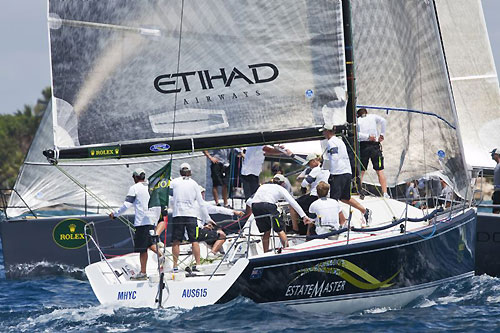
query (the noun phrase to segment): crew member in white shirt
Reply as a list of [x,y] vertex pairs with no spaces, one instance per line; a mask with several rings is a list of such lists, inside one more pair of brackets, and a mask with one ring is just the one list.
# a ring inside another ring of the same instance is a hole
[[155,216],[155,210],[148,207],[150,197],[148,189],[148,185],[145,179],[145,171],[142,169],[135,169],[132,176],[134,180],[135,184],[129,188],[127,195],[123,204],[116,212],[113,212],[108,216],[112,219],[120,216],[126,212],[128,208],[134,206],[135,215],[134,224],[135,229],[134,242],[134,251],[139,253],[140,261],[140,272],[131,278],[131,280],[147,280],[146,268],[148,257],[147,252],[148,248],[157,253],[160,257],[160,261],[164,260],[157,251],[156,246],[153,242],[150,232],[154,227],[159,216]]
[[[242,182],[245,198],[246,201],[254,194],[259,187],[259,178],[265,158],[264,153],[271,153],[278,154],[282,152],[270,146],[253,146],[251,147],[247,147],[243,155],[243,161],[241,171],[241,176]],[[293,153],[291,151],[284,149],[289,156],[293,156]]]
[[357,122],[358,126],[358,138],[360,145],[360,158],[362,166],[361,167],[361,183],[368,166],[369,160],[371,160],[373,169],[376,171],[381,188],[383,196],[387,198],[389,197],[387,193],[387,183],[384,171],[384,161],[381,143],[384,139],[386,126],[386,121],[383,117],[373,114],[368,114],[366,109],[359,109],[357,112],[358,118]]
[[207,214],[204,208],[205,202],[202,197],[197,182],[191,179],[191,166],[187,163],[182,163],[180,167],[180,173],[181,177],[176,178],[171,181],[172,201],[173,212],[172,213],[172,241],[173,265],[174,271],[176,271],[180,249],[180,242],[183,240],[185,232],[187,231],[188,239],[192,245],[192,249],[196,265],[191,268],[194,273],[199,271],[196,266],[200,264],[200,249],[198,241],[196,240],[197,220],[201,208],[203,214]]
[[325,125],[321,130],[327,142],[327,147],[325,152],[330,160],[330,175],[329,179],[330,191],[330,196],[332,199],[339,200],[354,207],[362,213],[367,226],[371,223],[371,211],[363,206],[353,198],[351,198],[351,167],[347,149],[343,141],[339,138],[335,136],[335,127],[331,125]]
[[[310,170],[301,182],[301,187],[305,189],[310,186],[310,192],[298,198],[297,201],[303,210],[309,215],[309,208],[312,203],[318,199],[316,188],[320,181],[328,182],[329,176],[329,171],[321,169],[321,157],[313,153],[307,156],[303,165],[307,165]],[[298,215],[292,207],[290,213],[292,220],[292,227],[295,232],[301,234],[306,234],[307,229],[299,223]]]
[[344,225],[346,220],[342,211],[342,209],[337,200],[328,198],[328,194],[330,187],[326,182],[322,181],[317,185],[317,192],[319,199],[312,203],[310,207],[310,213],[315,214],[315,220],[314,224],[316,228],[316,234],[322,234],[338,230]]
[[312,221],[304,212],[292,196],[288,193],[284,187],[285,180],[283,175],[277,173],[270,184],[264,184],[260,186],[252,198],[247,201],[247,206],[251,207],[253,214],[254,214],[259,232],[264,233],[262,241],[264,251],[269,252],[269,241],[271,230],[271,224],[273,229],[279,236],[283,247],[288,246],[287,236],[284,230],[285,229],[285,225],[278,212],[276,204],[279,201],[284,199],[291,205],[303,220],[305,224],[311,223]]

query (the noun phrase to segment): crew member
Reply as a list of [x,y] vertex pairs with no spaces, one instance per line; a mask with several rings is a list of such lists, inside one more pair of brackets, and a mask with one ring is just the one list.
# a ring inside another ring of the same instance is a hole
[[171,181],[172,201],[173,201],[172,238],[173,267],[175,272],[177,269],[178,258],[180,253],[180,243],[184,238],[185,231],[187,232],[188,240],[192,245],[192,251],[195,258],[196,265],[189,269],[194,272],[199,272],[196,266],[200,264],[200,249],[198,241],[196,239],[196,234],[198,211],[201,210],[201,215],[208,216],[205,207],[205,203],[201,196],[198,183],[191,178],[191,166],[187,163],[182,163],[180,167],[180,177],[176,178]]
[[155,210],[148,209],[148,205],[150,197],[148,189],[148,185],[145,180],[145,171],[139,168],[134,171],[132,176],[135,184],[130,187],[124,202],[122,206],[115,212],[110,213],[109,217],[113,219],[120,216],[126,212],[129,207],[134,206],[135,215],[134,224],[136,230],[134,237],[134,251],[139,253],[140,261],[140,272],[129,279],[134,280],[147,280],[146,268],[148,257],[147,252],[148,248],[157,253],[159,257],[159,261],[162,262],[163,258],[157,249],[151,236],[150,231],[154,230],[154,226],[159,217],[155,216]]
[[382,191],[384,197],[389,198],[387,191],[387,183],[384,172],[384,161],[381,143],[384,139],[386,126],[386,121],[383,117],[373,114],[368,114],[366,109],[360,109],[357,111],[358,119],[358,138],[360,145],[360,158],[362,166],[361,175],[361,183],[368,166],[369,160],[371,160],[373,169],[376,171]]
[[[490,151],[492,159],[498,164],[495,166],[494,173],[494,183],[493,181],[494,188],[494,192],[492,198],[494,206],[495,205],[500,205],[500,151],[496,148]],[[500,214],[500,208],[493,208],[493,213],[496,214]]]
[[218,187],[220,186],[222,190],[223,203],[225,207],[228,206],[228,187],[230,175],[230,167],[229,158],[231,149],[217,149],[213,150],[211,154],[207,151],[203,152],[208,159],[210,160],[211,164],[210,166],[212,182],[212,191],[215,203],[219,206],[219,198]]
[[325,125],[321,130],[327,142],[327,147],[325,152],[329,158],[330,162],[330,175],[329,179],[330,191],[330,197],[333,199],[340,200],[345,203],[350,205],[359,210],[363,215],[366,225],[371,225],[372,212],[363,206],[353,198],[351,198],[351,166],[346,146],[342,140],[335,136],[335,127],[331,126]]
[[[226,233],[220,228],[210,219],[207,220],[206,216],[200,216],[198,223],[197,241],[204,241],[208,244],[211,245],[211,249],[207,255],[207,259],[218,259],[218,254],[224,243],[226,238]],[[239,216],[241,217],[244,213],[241,211],[229,209],[229,208],[211,205],[205,201],[205,205],[208,215],[212,214],[233,215]],[[200,192],[204,200],[205,198],[205,188],[200,186]]]
[[[310,171],[303,179],[301,183],[301,188],[305,189],[310,186],[310,192],[298,198],[297,201],[301,208],[308,214],[310,205],[318,199],[316,188],[320,181],[328,182],[329,176],[329,171],[321,169],[321,158],[313,153],[307,156],[303,165],[307,165]],[[295,232],[301,234],[305,234],[304,225],[299,222],[298,215],[292,207],[290,213],[292,220],[292,227]]]
[[315,222],[314,222],[316,234],[322,234],[338,230],[344,225],[346,220],[342,211],[342,209],[337,200],[332,199],[328,197],[328,193],[331,187],[326,182],[320,181],[316,188],[319,199],[315,201],[311,204],[309,209],[311,213],[315,215]]
[[[277,174],[281,174],[284,175],[284,172],[282,167],[277,163],[276,163],[272,165],[271,169],[273,176]],[[293,191],[292,186],[288,178],[286,176],[285,178],[285,188],[289,193],[293,195]]]
[[251,209],[255,217],[257,226],[259,230],[263,235],[262,241],[264,252],[269,252],[269,240],[271,231],[271,223],[273,229],[279,236],[283,247],[289,246],[288,245],[287,237],[284,231],[285,225],[278,212],[276,204],[279,200],[286,200],[295,210],[303,220],[305,224],[311,223],[312,221],[304,212],[292,196],[284,188],[285,178],[282,174],[276,174],[271,183],[261,185],[252,198],[247,201],[247,206],[251,207]]

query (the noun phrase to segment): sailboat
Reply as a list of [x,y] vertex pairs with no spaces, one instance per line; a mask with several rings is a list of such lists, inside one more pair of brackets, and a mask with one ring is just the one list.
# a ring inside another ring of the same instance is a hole
[[[296,237],[287,248],[275,247],[265,254],[251,217],[238,235],[226,241],[224,258],[200,266],[201,274],[170,273],[168,262],[161,268],[153,255],[148,262],[148,281],[134,281],[130,279],[138,269],[139,261],[135,253],[90,264],[85,270],[96,297],[103,304],[138,307],[171,306],[188,308],[226,302],[240,296],[249,298],[256,302],[285,304],[309,311],[352,312],[374,307],[401,307],[420,297],[428,296],[439,286],[472,276],[474,269],[474,242],[476,211],[469,203],[471,192],[441,39],[434,1],[355,0],[333,1],[233,1],[159,0],[144,2],[50,0],[49,17],[56,128],[62,140],[44,154],[52,164],[68,160],[108,160],[195,152],[206,149],[320,139],[318,129],[327,124],[335,124],[338,135],[344,137],[356,156],[356,103],[383,114],[388,120],[387,143],[384,147],[388,180],[397,183],[432,173],[443,177],[463,199],[461,204],[445,210],[423,211],[402,202],[381,197],[366,197],[361,203],[373,211],[374,221],[369,228],[361,228],[361,214],[344,205],[350,227],[308,239]],[[185,247],[181,253],[181,261],[189,261],[190,254]]]

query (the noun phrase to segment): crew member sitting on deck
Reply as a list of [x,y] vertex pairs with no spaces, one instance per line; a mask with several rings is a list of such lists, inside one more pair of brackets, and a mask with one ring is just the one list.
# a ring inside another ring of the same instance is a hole
[[360,109],[357,111],[358,119],[358,137],[360,145],[361,175],[361,183],[369,162],[371,158],[372,165],[377,174],[382,191],[384,197],[389,198],[387,191],[387,183],[384,172],[384,161],[381,143],[384,139],[386,125],[386,121],[383,117],[373,114],[368,114],[366,109]]
[[285,225],[278,212],[276,204],[280,200],[284,199],[291,205],[303,220],[305,224],[311,223],[312,221],[304,212],[292,196],[288,193],[284,187],[285,180],[283,175],[278,174],[273,177],[272,183],[268,184],[264,184],[260,186],[252,198],[247,201],[247,206],[250,207],[254,215],[259,232],[264,233],[262,241],[264,252],[269,252],[269,240],[271,231],[271,224],[273,229],[279,236],[283,247],[288,247],[288,242],[287,237],[284,231]]
[[[296,200],[304,211],[308,214],[310,205],[318,199],[316,188],[320,181],[328,182],[329,176],[329,171],[321,169],[321,158],[314,153],[307,156],[304,165],[307,165],[310,171],[303,179],[301,185],[302,188],[306,188],[310,185],[310,193],[303,195]],[[301,234],[306,234],[305,225],[299,222],[298,215],[292,207],[290,213],[292,220],[292,227],[295,232]]]
[[314,225],[316,234],[323,234],[338,230],[345,224],[346,220],[342,211],[342,209],[337,200],[332,199],[328,197],[328,193],[331,187],[326,182],[322,181],[316,186],[319,199],[313,202],[310,207],[310,213],[315,214],[315,220]]
[[159,261],[163,263],[163,258],[157,250],[149,231],[154,230],[154,226],[159,216],[155,216],[155,210],[147,208],[150,197],[148,189],[148,185],[145,179],[145,171],[139,168],[134,171],[132,176],[134,180],[135,184],[130,187],[124,202],[122,206],[115,212],[110,213],[109,217],[113,219],[122,215],[133,205],[135,213],[134,225],[136,230],[134,237],[134,251],[139,253],[140,263],[140,272],[129,279],[134,280],[147,280],[146,268],[148,257],[148,248],[157,253],[159,257]]
[[[198,221],[197,241],[204,241],[212,247],[207,256],[207,259],[216,259],[221,248],[226,238],[226,233],[211,220],[211,218],[204,216],[202,211],[201,217]],[[211,205],[205,201],[205,208],[208,215],[213,214],[231,215],[241,216],[245,213],[241,211],[235,210],[223,207]],[[205,188],[200,186],[200,190],[203,200],[205,199]]]
[[351,198],[351,166],[346,146],[342,140],[335,136],[335,127],[332,125],[325,125],[321,130],[324,136],[327,140],[327,147],[325,152],[328,156],[330,161],[330,175],[329,179],[330,189],[330,197],[333,199],[340,200],[345,203],[350,205],[359,210],[363,215],[366,225],[371,225],[371,211],[363,206],[353,198]]

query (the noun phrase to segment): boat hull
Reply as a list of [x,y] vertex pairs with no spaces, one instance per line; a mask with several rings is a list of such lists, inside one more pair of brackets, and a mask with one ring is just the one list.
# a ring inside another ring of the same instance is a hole
[[426,296],[433,292],[440,284],[464,278],[474,274],[474,259],[476,212],[471,209],[447,222],[441,223],[435,228],[428,228],[419,233],[413,233],[375,241],[321,249],[250,259],[248,265],[235,283],[218,302],[225,303],[239,296],[247,297],[258,303],[281,303],[297,307],[303,310],[331,312],[352,312],[374,307],[399,308],[421,296]]

